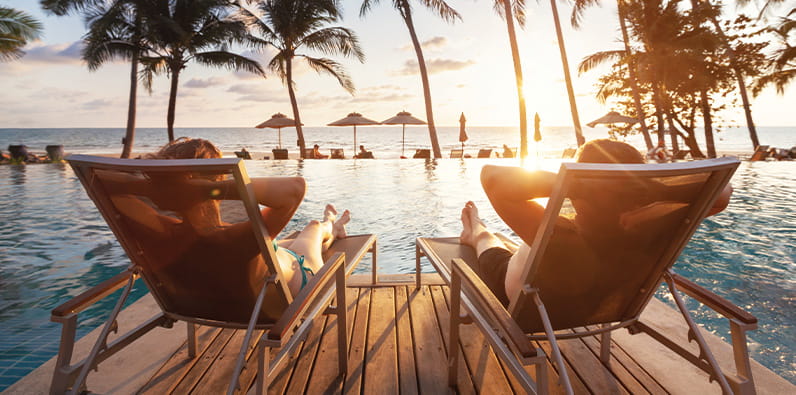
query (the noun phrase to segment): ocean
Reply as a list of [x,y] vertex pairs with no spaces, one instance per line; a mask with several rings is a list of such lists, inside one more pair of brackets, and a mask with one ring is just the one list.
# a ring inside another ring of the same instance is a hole
[[[354,145],[354,127],[303,127],[307,148],[317,143],[325,153],[330,148],[344,148],[347,158],[358,151],[358,145],[363,145],[378,158],[398,158],[405,146],[406,156],[411,157],[415,149],[431,148],[427,126],[406,126],[405,142],[402,142],[402,128],[398,126],[356,127],[356,145]],[[12,144],[24,144],[33,152],[44,152],[46,145],[63,145],[66,153],[121,153],[122,145],[121,141],[125,133],[124,128],[65,128],[13,129],[0,129],[0,149],[5,150]],[[274,129],[236,128],[176,128],[174,136],[201,137],[213,142],[226,152],[237,151],[244,147],[251,152],[269,152],[278,146],[280,132]],[[501,152],[503,144],[513,147],[519,147],[519,133],[516,127],[478,127],[466,127],[468,139],[464,144],[465,153],[476,156],[478,149],[491,148]],[[542,139],[538,146],[533,140],[533,130],[529,131],[529,152],[534,153],[538,149],[545,157],[559,157],[562,150],[569,147],[576,147],[573,127],[543,127],[541,131]],[[751,153],[754,148],[745,128],[731,128],[715,134],[717,151],[728,153]],[[758,134],[761,144],[782,148],[796,147],[796,127],[758,127]],[[134,152],[141,153],[152,152],[167,142],[166,128],[138,128],[135,135]],[[437,127],[438,138],[444,157],[449,157],[450,150],[463,148],[459,139],[459,127]],[[297,153],[296,133],[294,128],[284,128],[281,132],[282,147]],[[583,132],[587,140],[608,137],[607,128],[600,126],[594,128],[584,127]],[[629,136],[627,141],[643,151],[644,145],[640,135]],[[704,152],[704,136],[700,136],[700,145]]]

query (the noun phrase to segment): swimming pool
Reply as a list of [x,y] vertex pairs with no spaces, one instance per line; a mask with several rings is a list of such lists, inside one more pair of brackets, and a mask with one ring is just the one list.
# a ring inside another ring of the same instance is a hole
[[[60,163],[22,166],[0,166],[0,356],[0,386],[2,390],[57,353],[60,326],[49,322],[49,310],[71,297],[117,273],[127,264],[126,257],[68,166]],[[706,220],[675,266],[676,271],[743,307],[760,319],[759,329],[748,334],[753,357],[792,382],[796,381],[796,358],[794,302],[796,298],[796,191],[794,162],[743,162],[733,179],[735,191],[728,211]],[[460,209],[467,200],[476,201],[488,226],[510,235],[510,231],[491,209],[479,183],[479,171],[485,163],[514,164],[508,160],[423,160],[327,161],[247,161],[250,176],[295,175],[306,177],[309,185],[305,201],[284,232],[299,230],[309,219],[317,219],[328,201],[353,212],[349,233],[376,233],[379,240],[379,272],[384,273],[413,273],[415,237],[458,235]],[[114,301],[106,297],[105,302],[84,313],[80,336],[102,321],[102,312],[109,310]],[[697,321],[727,339],[726,321],[702,308],[696,312]],[[141,283],[133,296],[140,297],[146,290]],[[543,167],[557,168],[556,162],[544,162]],[[357,271],[368,272],[366,262]]]

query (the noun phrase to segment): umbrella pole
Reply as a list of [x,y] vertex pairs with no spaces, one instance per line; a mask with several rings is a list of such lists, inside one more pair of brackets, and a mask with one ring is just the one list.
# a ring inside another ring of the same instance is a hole
[[402,137],[402,152],[401,156],[404,156],[405,144],[405,124],[403,124]]
[[358,152],[357,151],[356,131],[356,125],[354,125],[354,153]]
[[278,148],[281,149],[281,128],[278,128]]

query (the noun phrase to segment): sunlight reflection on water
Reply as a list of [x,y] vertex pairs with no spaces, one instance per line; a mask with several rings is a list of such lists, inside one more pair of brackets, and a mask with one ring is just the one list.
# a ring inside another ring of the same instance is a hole
[[[0,166],[0,291],[0,324],[5,332],[0,343],[0,374],[13,360],[40,361],[34,356],[56,354],[59,327],[49,321],[49,310],[72,296],[113,275],[127,264],[124,253],[67,165],[50,164],[22,166]],[[675,266],[676,271],[750,311],[760,319],[759,329],[750,333],[753,357],[792,382],[796,379],[794,304],[796,300],[796,225],[794,172],[796,163],[774,162],[743,163],[733,179],[735,191],[727,211],[705,221]],[[519,161],[491,159],[429,161],[414,160],[336,161],[247,161],[250,176],[304,176],[309,188],[304,202],[283,233],[301,229],[311,219],[318,219],[327,201],[352,212],[349,234],[374,233],[378,236],[380,273],[412,273],[414,269],[414,243],[417,236],[454,236],[460,232],[460,209],[467,200],[474,200],[489,228],[513,235],[490,207],[479,181],[480,168],[487,163],[514,165]],[[695,307],[697,320],[727,339],[726,323],[705,309]],[[81,329],[79,335],[98,324],[100,312],[114,301],[108,300],[85,314],[88,327]],[[541,167],[555,169],[559,163],[545,160]],[[146,292],[144,285],[138,285],[136,298]],[[357,272],[370,271],[365,264]],[[423,271],[433,270],[424,263]]]

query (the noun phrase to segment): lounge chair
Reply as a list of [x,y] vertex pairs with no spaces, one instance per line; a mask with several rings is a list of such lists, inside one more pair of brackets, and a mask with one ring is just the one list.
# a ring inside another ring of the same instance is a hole
[[684,158],[692,152],[689,150],[679,150],[672,155],[672,160],[681,160],[686,159]]
[[250,153],[246,150],[241,150],[243,151],[236,151],[234,152],[237,158],[239,158],[247,160],[251,160],[252,158]]
[[374,159],[374,155],[373,155],[372,151],[367,151],[365,152],[364,152],[354,156],[355,158],[362,159]]
[[450,158],[463,158],[463,149],[452,149],[450,153]]
[[334,149],[330,149],[330,158],[333,159],[345,159],[344,153],[344,149],[340,148],[336,148]]
[[769,157],[769,146],[767,145],[761,145],[757,146],[750,159],[750,161],[762,161]]
[[[367,252],[372,252],[375,266],[375,235],[351,236],[333,243],[324,265],[295,296],[290,293],[276,258],[275,248],[264,223],[242,160],[233,158],[189,160],[134,160],[75,155],[67,158],[75,173],[130,259],[131,264],[127,270],[52,310],[52,320],[63,324],[61,343],[50,393],[85,392],[87,374],[101,362],[157,326],[170,327],[176,321],[187,322],[188,356],[196,358],[196,324],[247,330],[228,390],[230,394],[240,388],[239,377],[252,344],[258,357],[257,389],[260,394],[268,387],[269,375],[285,361],[319,314],[337,315],[339,372],[344,375],[346,368],[345,310],[328,305],[332,297],[336,294],[338,306],[345,306],[345,279]],[[124,289],[89,356],[83,361],[71,363],[78,313],[119,288]],[[142,277],[162,311],[135,329],[108,342],[108,333],[114,329],[118,313],[138,277]],[[181,208],[216,203],[219,217],[183,215]],[[197,262],[213,262],[217,260],[220,266],[197,266]],[[279,353],[271,360],[269,351],[279,347]],[[252,243],[234,244],[234,240],[248,240]],[[248,391],[248,382],[241,385]]]
[[286,149],[273,149],[272,151],[274,160],[284,160],[288,159],[288,150]]
[[480,149],[478,153],[477,158],[490,158],[492,154],[492,149]]
[[572,148],[566,148],[562,151],[562,155],[561,158],[564,159],[568,159],[573,158],[577,151],[576,149]]
[[426,159],[430,159],[431,157],[430,149],[417,149],[415,155],[414,153],[413,158]]
[[[601,339],[600,359],[610,368],[610,331],[627,327],[631,333],[646,333],[713,377],[725,393],[755,393],[744,331],[756,328],[756,318],[709,291],[674,273],[671,267],[739,164],[735,157],[681,163],[632,165],[569,163],[562,164],[523,272],[524,286],[516,293],[508,296],[510,301],[506,309],[473,270],[476,260],[474,249],[460,244],[458,238],[418,238],[416,248],[418,272],[421,257],[425,255],[451,288],[449,384],[455,386],[458,360],[457,341],[461,321],[459,310],[462,303],[471,318],[484,333],[496,353],[506,364],[529,394],[547,390],[545,384],[534,382],[524,369],[527,365],[540,362],[544,352],[533,347],[530,340],[547,340],[563,387],[569,394],[573,391],[556,341],[599,334]],[[556,273],[554,266],[542,259],[554,228],[563,207],[569,211],[568,193],[576,189],[573,185],[612,191],[618,195],[627,194],[629,187],[650,203],[620,215],[620,224],[629,236],[616,239],[622,246],[608,246],[615,252],[599,255],[599,269],[581,273]],[[730,323],[736,371],[734,375],[722,372],[687,310],[678,291],[685,293],[729,319]],[[689,339],[697,340],[699,352],[694,354],[638,318],[664,280],[690,329]],[[584,276],[589,285],[567,288],[565,280],[578,275]],[[537,368],[537,377],[547,378],[542,362]],[[623,185],[623,188],[608,188],[606,181],[613,185]],[[507,248],[514,249],[516,244],[506,242]]]

